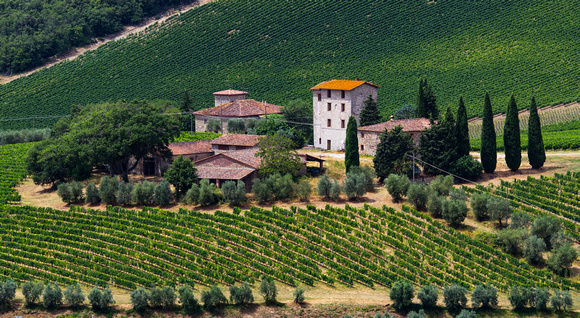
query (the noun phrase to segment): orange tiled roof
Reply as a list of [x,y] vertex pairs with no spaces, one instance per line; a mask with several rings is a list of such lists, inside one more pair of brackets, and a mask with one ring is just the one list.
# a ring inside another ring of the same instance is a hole
[[227,95],[225,96],[240,95],[247,94],[247,92],[243,91],[233,90],[230,89],[221,91],[217,92],[214,92],[213,95]]
[[258,149],[256,148],[251,148],[249,149],[239,150],[223,153],[224,155],[244,163],[249,165],[257,169],[260,167],[261,161],[261,157],[255,156],[256,153]]
[[255,171],[259,166],[261,162],[261,158],[254,156],[256,149],[249,149],[245,150],[241,150],[217,154],[213,156],[199,160],[194,163],[197,169],[197,174],[199,178],[204,179],[237,180],[241,179]]
[[329,81],[325,81],[311,88],[310,90],[326,89],[333,90],[342,90],[349,91],[358,87],[364,84],[368,84],[377,88],[381,88],[380,87],[370,82],[365,81],[353,80],[333,80]]
[[266,136],[260,135],[256,135],[234,134],[223,134],[217,138],[210,141],[212,145],[223,145],[238,146],[242,146],[253,147],[259,143],[259,139]]
[[171,143],[167,146],[170,149],[174,156],[183,155],[205,153],[212,153],[213,151],[211,147],[211,140],[198,140],[200,141],[185,142]]
[[389,131],[397,126],[402,125],[403,131],[410,132],[415,132],[430,128],[430,121],[425,118],[414,118],[416,119],[393,120],[377,124],[360,127],[357,130],[361,131],[380,132],[381,133],[385,131],[385,130]]
[[226,117],[240,117],[261,116],[267,114],[277,114],[282,112],[282,106],[275,105],[264,102],[259,102],[252,99],[248,99],[244,100],[239,100],[218,106],[197,111],[192,114],[197,115],[217,116]]

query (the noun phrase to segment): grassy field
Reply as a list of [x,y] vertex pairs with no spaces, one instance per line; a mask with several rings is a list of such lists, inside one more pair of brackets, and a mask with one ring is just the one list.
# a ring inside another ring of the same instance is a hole
[[[109,43],[70,62],[66,62],[0,86],[0,118],[67,115],[72,105],[123,99],[162,99],[179,100],[186,88],[194,100],[197,108],[212,106],[212,92],[228,88],[242,89],[249,92],[249,97],[282,105],[295,98],[310,100],[309,88],[321,81],[337,78],[370,80],[381,86],[378,99],[384,116],[405,104],[414,102],[419,77],[427,77],[432,84],[441,109],[456,107],[460,95],[464,97],[470,116],[480,115],[484,92],[490,92],[495,113],[504,111],[510,95],[515,93],[521,107],[527,107],[532,94],[541,106],[578,100],[580,96],[576,80],[579,76],[578,11],[574,0],[542,1],[459,1],[413,1],[343,0],[339,1],[285,0],[230,0],[210,3],[151,27],[144,32],[119,41]],[[32,118],[21,121],[1,121],[0,129],[32,127]],[[36,118],[36,127],[48,126],[57,120]]]

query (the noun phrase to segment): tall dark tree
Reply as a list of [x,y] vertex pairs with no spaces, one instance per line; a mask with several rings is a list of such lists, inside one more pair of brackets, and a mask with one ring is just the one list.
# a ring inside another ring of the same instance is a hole
[[516,102],[514,97],[512,94],[507,108],[506,115],[503,138],[504,142],[506,164],[510,170],[514,171],[518,170],[521,164],[521,147],[520,132],[518,112]]
[[[452,165],[458,160],[456,145],[456,140],[455,121],[453,115],[449,109],[448,110],[445,117],[441,122],[434,124],[428,129],[423,131],[420,138],[419,152],[421,156],[421,159],[430,164],[444,170],[449,171]],[[424,165],[424,171],[429,174],[441,174],[441,171],[428,165]]]
[[185,90],[185,91],[182,98],[182,102],[180,106],[181,113],[182,112],[188,112],[192,110],[192,106],[193,102],[187,90]]
[[347,126],[346,136],[345,143],[345,163],[346,173],[348,173],[351,167],[360,165],[358,148],[357,125],[356,120],[354,116],[350,116]]
[[533,169],[537,169],[541,168],[544,164],[546,160],[545,150],[543,140],[540,120],[537,109],[536,102],[534,97],[532,97],[530,108],[530,112],[528,126],[528,156],[529,162]]
[[481,153],[480,151],[481,162],[484,168],[485,173],[492,173],[495,171],[497,164],[497,153],[496,136],[493,119],[493,114],[492,107],[488,93],[486,93],[485,98],[483,112],[482,128],[481,135]]
[[421,79],[419,85],[419,91],[417,99],[417,117],[422,118],[428,118],[435,122],[439,117],[439,112],[436,103],[436,98],[434,94],[430,85],[428,84],[427,79]]
[[419,89],[417,97],[416,116],[419,118],[428,118],[428,114],[427,109],[425,104],[424,79],[420,79],[419,85]]
[[466,108],[462,97],[460,97],[458,110],[457,111],[456,131],[457,145],[457,154],[459,158],[469,155],[470,148],[469,133],[468,125]]
[[364,105],[362,110],[360,114],[360,126],[374,125],[381,122],[381,118],[376,101],[373,98],[370,94],[367,99],[364,101]]
[[414,150],[414,144],[409,133],[403,131],[402,127],[400,125],[389,131],[385,131],[380,135],[380,139],[373,162],[376,175],[381,183],[390,173],[401,174],[406,174],[410,170],[412,161],[408,157]]
[[[180,122],[181,120],[180,129],[183,131],[187,131],[189,130],[193,132],[195,128],[193,127],[194,125],[194,121],[192,117],[191,118],[192,114],[183,114],[179,117],[181,117]],[[192,106],[193,102],[187,90],[185,90],[183,95],[182,98],[182,102],[179,107],[180,107],[180,111],[183,113],[187,113],[193,111]]]
[[181,154],[174,161],[169,169],[164,173],[165,178],[168,182],[174,186],[175,190],[176,198],[178,199],[184,195],[192,186],[197,180],[197,170],[190,159],[184,158]]

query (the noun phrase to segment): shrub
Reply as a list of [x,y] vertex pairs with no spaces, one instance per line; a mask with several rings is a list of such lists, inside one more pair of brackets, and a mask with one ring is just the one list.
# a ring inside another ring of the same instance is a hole
[[247,201],[245,185],[244,181],[238,180],[237,184],[233,181],[226,181],[222,187],[222,191],[224,199],[224,201],[234,206],[240,206],[243,202]]
[[319,178],[317,186],[317,191],[319,196],[329,198],[330,196],[330,192],[332,184],[330,178],[325,174]]
[[536,236],[532,236],[525,240],[524,244],[523,253],[528,263],[532,264],[536,264],[540,262],[543,258],[543,252],[547,249],[544,241]]
[[301,201],[307,201],[312,191],[312,188],[309,181],[307,180],[302,180],[297,184],[295,193],[296,192]]
[[43,283],[38,281],[34,282],[28,281],[30,282],[25,282],[22,286],[22,294],[24,295],[25,299],[25,305],[29,306],[34,304],[38,302],[42,293],[44,289],[44,285]]
[[578,254],[577,250],[568,243],[565,243],[557,248],[553,249],[551,254],[548,258],[547,263],[548,268],[558,275],[563,275],[569,272],[569,268],[577,258]]
[[155,287],[150,290],[150,294],[149,301],[150,305],[154,308],[161,308],[168,309],[173,307],[177,298],[175,292],[174,288],[167,286],[163,287]]
[[408,313],[407,318],[427,318],[427,317],[423,309],[422,309],[418,312],[412,311]]
[[227,299],[223,294],[222,292],[217,286],[213,285],[211,287],[210,285],[210,290],[202,292],[201,298],[204,304],[204,308],[208,310],[212,310],[218,306],[219,306],[226,303]]
[[466,203],[462,201],[444,200],[442,206],[442,212],[441,214],[444,220],[451,226],[456,228],[464,221],[467,215],[467,208]]
[[260,291],[267,305],[268,304],[274,304],[278,301],[276,300],[277,292],[277,288],[274,280],[266,277],[262,281],[260,285]]
[[483,165],[478,161],[474,159],[469,155],[462,157],[452,164],[450,172],[455,175],[473,181],[478,179],[482,175],[483,171]]
[[296,287],[293,294],[294,298],[294,303],[300,304],[298,303],[303,303],[305,299],[304,292],[305,292],[304,288],[300,287]]
[[95,311],[101,311],[105,310],[110,306],[115,303],[113,298],[112,291],[107,287],[102,293],[96,285],[88,295],[88,299],[91,306]]
[[273,194],[277,200],[284,200],[289,198],[293,196],[294,184],[293,180],[292,175],[288,173],[283,176],[281,176],[278,172],[269,176],[267,180],[268,185],[273,189]]
[[187,204],[194,204],[198,202],[199,194],[199,187],[197,184],[193,184],[192,186],[187,192],[184,199]]
[[414,205],[416,210],[423,211],[426,209],[428,200],[428,195],[426,187],[422,184],[414,183],[409,186],[407,193],[407,201]]
[[366,182],[365,175],[361,173],[362,174],[357,174],[350,172],[346,174],[346,178],[344,182],[343,187],[345,193],[349,199],[353,200],[366,194],[366,190],[365,186]]
[[509,228],[514,229],[521,228],[525,228],[527,229],[532,224],[532,220],[530,216],[527,214],[523,212],[516,212],[511,215],[511,221],[509,227]]
[[336,180],[334,180],[330,188],[330,198],[333,200],[335,200],[339,198],[342,191],[342,189],[338,181]]
[[552,307],[556,310],[560,311],[561,310],[566,310],[572,308],[573,304],[573,300],[569,291],[564,292],[560,290],[556,290],[553,295],[550,299],[550,303]]
[[556,234],[561,230],[561,221],[555,217],[549,216],[542,216],[544,217],[539,217],[535,219],[530,231],[531,235],[535,235],[540,238],[543,239],[546,244],[547,249],[549,250],[552,248],[551,241],[552,237]]
[[246,130],[246,126],[244,120],[240,118],[233,118],[228,120],[227,125],[227,129],[228,133],[239,134],[244,134]]
[[244,281],[239,288],[233,284],[230,288],[230,302],[236,305],[240,305],[244,306],[249,304],[253,302],[254,298],[250,287],[248,283]]
[[253,180],[253,182],[252,191],[254,195],[254,198],[260,202],[261,203],[267,202],[273,200],[273,189],[271,188],[266,180],[263,181],[258,178],[257,178]]
[[77,285],[71,285],[65,290],[64,295],[65,303],[72,307],[76,308],[80,306],[85,301],[85,297],[83,293],[79,284],[75,284]]
[[70,185],[67,183],[60,183],[57,187],[57,194],[61,199],[63,202],[68,203],[72,203],[72,195]]
[[163,181],[155,186],[153,196],[153,200],[155,204],[160,206],[169,205],[172,201],[171,191],[169,182],[165,180],[163,180]]
[[435,286],[431,285],[427,285],[422,287],[417,295],[417,296],[420,300],[423,306],[427,308],[431,308],[435,307],[438,299],[438,288]]
[[83,187],[81,183],[77,181],[73,181],[70,184],[71,203],[77,203],[82,202],[84,198],[83,195]]
[[462,189],[457,189],[453,188],[450,192],[449,197],[450,200],[457,201],[461,201],[465,202],[467,199],[467,195],[466,195],[464,190]]
[[363,174],[365,177],[365,189],[369,192],[374,191],[375,186],[374,185],[374,179],[377,177],[373,168],[369,166],[351,166],[350,171],[352,173],[359,174]]
[[96,204],[100,203],[100,198],[98,190],[94,183],[90,183],[86,186],[85,193],[85,202],[91,204]]
[[536,288],[535,291],[534,303],[529,305],[532,305],[538,311],[546,311],[547,309],[547,305],[550,300],[550,293],[548,288]]
[[17,284],[12,280],[11,279],[7,279],[4,283],[0,283],[0,306],[6,307],[4,306],[10,306],[12,301],[15,297],[15,293],[17,288]]
[[486,286],[482,285],[477,285],[475,289],[472,293],[471,297],[472,307],[484,307],[486,308],[492,306],[498,306],[498,291],[493,286],[489,285]]
[[486,207],[491,219],[495,221],[495,220],[499,221],[499,226],[502,227],[502,220],[505,219],[507,223],[507,219],[511,216],[511,210],[509,206],[509,201],[503,198],[495,197],[491,197],[488,201]]
[[449,175],[448,175],[444,177],[440,175],[435,178],[429,185],[430,190],[431,190],[435,191],[438,195],[446,197],[448,196],[450,191],[453,187],[453,177]]
[[150,294],[149,293],[145,288],[141,287],[134,290],[130,293],[130,297],[133,308],[136,312],[142,313],[147,309],[149,301]]
[[134,186],[130,183],[126,183],[121,181],[118,183],[118,187],[116,193],[116,197],[117,203],[123,205],[127,205],[131,203],[131,194],[133,187]]
[[477,316],[477,315],[474,311],[463,309],[460,313],[460,314],[455,317],[457,318],[476,318]]
[[523,292],[518,285],[514,285],[510,290],[508,297],[508,301],[509,300],[512,307],[516,310],[520,310],[524,308],[527,304],[528,302],[528,298]]
[[205,179],[203,179],[200,183],[200,188],[198,202],[201,206],[208,206],[216,204],[219,202],[219,196],[217,193],[215,185],[209,183],[209,180]]
[[470,201],[471,208],[475,216],[478,221],[483,221],[489,219],[489,214],[487,208],[487,204],[490,197],[489,193],[483,193],[477,192],[472,194]]
[[116,177],[104,176],[101,180],[99,186],[99,195],[102,201],[108,205],[116,204],[116,192],[118,188],[118,181]]
[[62,297],[63,297],[61,288],[59,287],[57,283],[53,282],[54,283],[49,283],[47,284],[43,293],[43,301],[44,307],[51,309],[53,309],[59,307],[62,303]]
[[245,128],[248,129],[255,129],[257,120],[254,118],[250,118],[245,121]]
[[173,162],[168,170],[164,173],[164,177],[170,184],[174,186],[175,190],[175,196],[178,201],[186,192],[189,189],[197,182],[197,169],[189,158],[185,158],[180,154]]
[[436,192],[431,190],[428,194],[427,207],[430,214],[435,218],[440,218],[442,215],[443,203],[446,199],[442,196],[441,196]]
[[216,119],[209,119],[206,124],[206,131],[210,132],[217,133],[221,131],[221,124],[220,120]]
[[393,307],[398,310],[405,308],[411,305],[414,294],[414,289],[411,283],[407,281],[396,281],[390,291],[389,296],[393,303]]
[[385,186],[387,190],[393,199],[394,203],[400,201],[405,194],[406,194],[408,190],[410,185],[410,181],[408,177],[403,175],[390,174],[385,180]]
[[466,305],[467,299],[466,295],[467,291],[464,287],[455,284],[450,286],[446,286],[443,291],[443,296],[445,305],[448,310],[457,310]]
[[182,307],[186,314],[193,314],[199,312],[201,308],[197,300],[194,296],[192,289],[187,285],[182,285],[178,290],[180,303],[182,304]]

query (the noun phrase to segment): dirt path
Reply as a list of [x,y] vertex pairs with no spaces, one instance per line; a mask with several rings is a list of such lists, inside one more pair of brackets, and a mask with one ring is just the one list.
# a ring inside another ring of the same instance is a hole
[[197,0],[197,2],[171,9],[161,14],[161,18],[157,19],[155,16],[147,18],[137,25],[125,26],[123,30],[105,37],[101,39],[103,40],[95,39],[98,42],[82,47],[73,49],[70,51],[59,56],[49,58],[48,62],[29,71],[15,75],[9,76],[0,76],[0,84],[5,84],[21,77],[27,76],[40,70],[46,68],[48,68],[64,60],[73,60],[85,52],[94,50],[109,42],[125,38],[132,34],[138,33],[144,30],[148,27],[156,23],[161,24],[169,18],[187,11],[195,7],[203,5],[215,0]]

